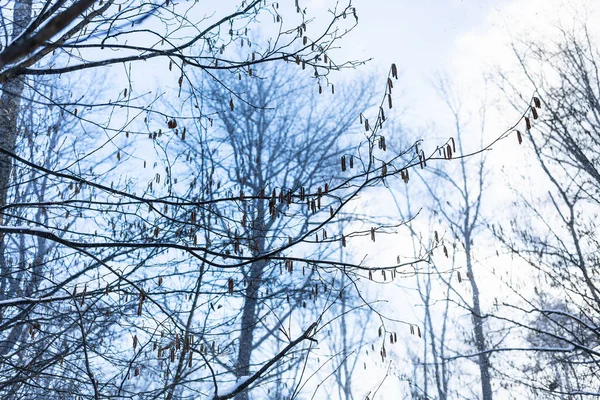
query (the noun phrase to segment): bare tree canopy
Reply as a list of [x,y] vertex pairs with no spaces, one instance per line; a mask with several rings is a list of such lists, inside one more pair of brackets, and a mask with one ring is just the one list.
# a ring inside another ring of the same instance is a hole
[[[589,398],[598,397],[599,316],[598,249],[600,87],[597,38],[584,18],[574,20],[573,28],[553,27],[547,37],[518,35],[508,43],[512,62],[482,70],[482,80],[465,71],[466,91],[459,88],[460,73],[433,80],[439,99],[413,102],[401,67],[423,63],[400,51],[401,29],[375,41],[363,30],[353,1],[305,1],[228,0],[221,2],[124,0],[0,0],[0,397],[10,399],[349,399],[410,398],[414,399]],[[404,64],[388,63],[382,73],[361,69],[380,46]],[[432,5],[404,5],[407,11]],[[431,14],[431,32],[439,31]],[[346,54],[366,54],[361,60]]]

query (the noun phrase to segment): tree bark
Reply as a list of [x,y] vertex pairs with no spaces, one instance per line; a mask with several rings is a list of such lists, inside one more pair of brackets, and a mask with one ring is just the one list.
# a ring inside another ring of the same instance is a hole
[[[17,133],[17,124],[21,98],[24,88],[24,82],[21,78],[17,77],[7,81],[2,85],[0,99],[0,146],[14,154],[16,145]],[[11,36],[13,41],[21,34],[30,22],[32,17],[32,0],[16,0],[13,16],[13,26]],[[0,293],[0,300],[12,295],[18,286],[12,280],[12,274],[6,261],[4,237],[0,234],[0,284],[3,289]],[[10,180],[12,169],[12,158],[6,154],[0,154],[0,208],[7,205]],[[21,333],[20,324],[13,328],[8,336],[0,342],[0,356],[8,353]],[[0,225],[4,219],[0,212]]]
[[[16,143],[16,133],[20,102],[24,87],[24,83],[22,79],[17,77],[9,80],[2,85],[2,93],[0,97],[0,146],[10,152],[14,152]],[[32,17],[32,0],[16,0],[13,18],[13,27],[11,35],[11,40],[15,41],[25,29],[30,22]],[[9,181],[12,170],[12,161],[11,157],[5,154],[0,154],[0,206],[5,206],[7,202],[7,198]]]

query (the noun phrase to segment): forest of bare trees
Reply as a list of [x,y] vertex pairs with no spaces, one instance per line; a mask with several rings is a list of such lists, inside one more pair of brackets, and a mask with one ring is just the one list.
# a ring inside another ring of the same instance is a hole
[[486,81],[486,96],[459,90],[450,74],[433,80],[440,106],[427,112],[434,122],[425,129],[404,117],[403,75],[398,63],[370,68],[369,57],[354,59],[344,55],[361,25],[360,9],[351,2],[315,2],[231,1],[208,5],[202,2],[85,0],[0,0],[0,398],[15,399],[458,399],[586,399],[600,396],[600,240],[597,220],[600,202],[600,53],[590,20],[573,18],[572,27],[554,26],[547,37],[520,37],[507,43],[512,61],[481,72]]

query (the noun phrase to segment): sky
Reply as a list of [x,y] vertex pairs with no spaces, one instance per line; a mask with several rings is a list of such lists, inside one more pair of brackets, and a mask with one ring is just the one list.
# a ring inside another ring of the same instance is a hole
[[[425,121],[431,114],[430,107],[439,99],[431,84],[441,73],[459,84],[460,90],[478,98],[483,97],[485,90],[481,81],[482,75],[496,65],[507,66],[515,62],[506,43],[523,38],[542,38],[551,26],[570,23],[574,14],[583,18],[596,12],[600,2],[589,0],[412,0],[353,0],[359,15],[359,25],[342,43],[341,54],[349,59],[372,59],[368,67],[380,71],[382,83],[391,63],[397,63],[401,75],[402,103],[406,106],[411,119]],[[312,0],[308,8],[317,7],[323,7],[323,0]]]
[[469,1],[447,0],[401,1],[371,0],[357,0],[353,2],[358,10],[360,21],[358,27],[352,36],[352,45],[345,48],[349,53],[358,57],[373,57],[375,62],[387,64],[395,61],[408,80],[420,77],[424,72],[433,72],[447,64],[452,56],[456,41],[459,36],[479,26],[488,13],[497,7],[496,0],[473,0]]
[[502,3],[507,4],[510,0],[472,0],[468,1],[450,0],[397,1],[381,0],[355,0],[360,20],[357,28],[348,39],[351,45],[343,48],[350,58],[362,59],[373,58],[370,67],[387,71],[392,62],[397,64],[401,75],[400,85],[403,90],[404,100],[409,104],[425,103],[435,94],[431,87],[431,81],[437,73],[448,70],[455,62],[457,45],[463,36],[476,31],[487,30],[487,17],[498,10]]

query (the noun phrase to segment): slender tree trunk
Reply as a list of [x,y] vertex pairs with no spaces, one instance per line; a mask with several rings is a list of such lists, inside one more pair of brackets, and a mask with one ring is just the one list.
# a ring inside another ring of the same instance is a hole
[[[341,376],[343,380],[343,384],[339,385],[339,389],[343,390],[343,392],[339,393],[340,399],[351,400],[353,399],[351,387],[351,383],[352,371],[349,367],[348,363],[349,363],[348,359],[346,358],[341,366]],[[341,304],[341,325],[342,351],[343,357],[347,357],[348,347],[348,332],[346,324],[347,322],[346,316],[347,310],[347,300],[346,296],[342,296],[340,300]],[[342,275],[342,281],[341,286],[345,287],[346,284],[345,275]],[[343,260],[343,254],[340,254],[340,260]],[[342,249],[340,247],[340,253],[342,253]]]
[[485,341],[483,323],[483,319],[481,313],[479,289],[475,280],[472,266],[471,251],[471,237],[468,233],[465,237],[466,266],[468,274],[468,278],[472,289],[472,310],[473,328],[475,339],[475,344],[478,354],[478,361],[480,372],[482,396],[482,400],[492,400],[493,395],[491,383],[489,355],[483,352],[488,351]]
[[[262,261],[252,264],[245,296],[245,301],[242,314],[241,327],[236,375],[239,377],[250,375],[250,369],[251,355],[253,348],[254,331],[257,321],[256,314],[256,310],[260,288],[260,281],[264,270],[265,262]],[[234,398],[237,400],[245,400],[249,399],[248,391],[243,391]]]
[[[264,261],[259,261],[252,264],[247,279],[247,286],[245,294],[244,306],[242,312],[241,326],[236,374],[238,378],[244,376],[250,375],[251,354],[253,349],[254,332],[257,321],[256,310],[259,297],[262,278],[266,262]],[[265,241],[263,229],[259,228],[255,230],[255,234],[257,249],[257,254],[264,252],[265,245]],[[235,400],[249,400],[249,395],[248,390],[246,390],[236,395]],[[261,218],[264,216],[263,209],[261,202],[259,200],[258,213],[258,221],[262,224]]]

